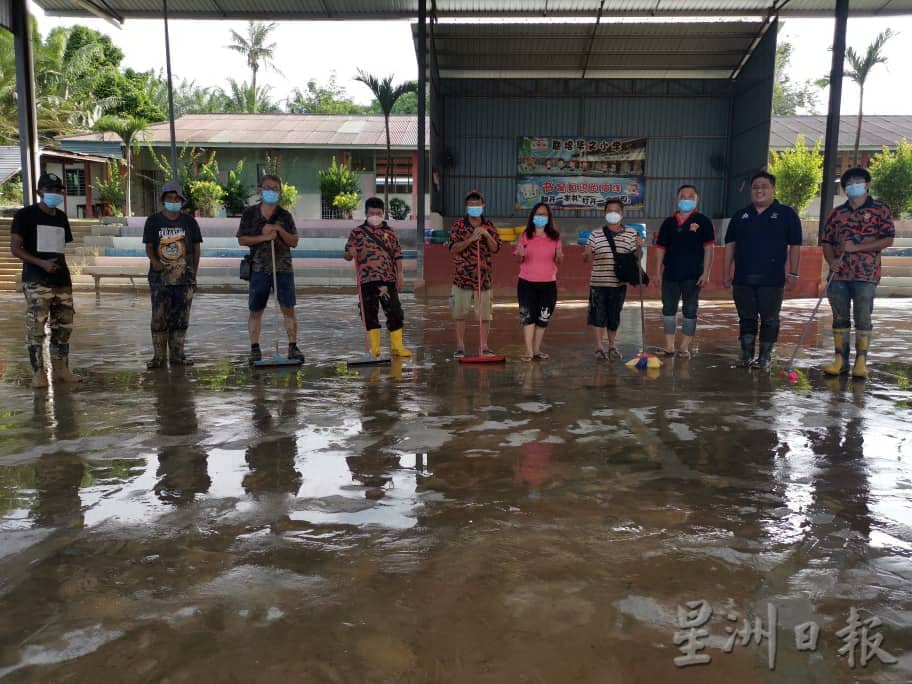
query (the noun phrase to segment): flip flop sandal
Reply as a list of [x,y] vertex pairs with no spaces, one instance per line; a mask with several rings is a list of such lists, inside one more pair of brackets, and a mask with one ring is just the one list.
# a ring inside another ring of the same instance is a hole
[[482,350],[481,356],[497,356],[496,352],[495,352],[491,349],[487,347]]
[[596,360],[607,360],[607,356],[604,350],[600,349],[596,349],[595,354]]
[[688,350],[679,350],[677,353],[678,358],[687,359],[688,359],[692,358],[692,354],[693,353]]
[[608,349],[607,355],[610,360],[620,360],[622,357],[619,351],[616,348],[612,347]]
[[533,359],[533,357],[524,355],[520,357],[521,362],[526,363],[530,363]]
[[674,357],[676,353],[675,350],[659,349],[658,352],[659,355],[667,357]]
[[456,358],[462,358],[466,355],[465,354],[464,350],[460,349],[458,349],[454,352],[453,357]]
[[538,360],[546,360],[550,358],[549,354],[545,352],[540,352],[536,354],[535,353],[534,358]]

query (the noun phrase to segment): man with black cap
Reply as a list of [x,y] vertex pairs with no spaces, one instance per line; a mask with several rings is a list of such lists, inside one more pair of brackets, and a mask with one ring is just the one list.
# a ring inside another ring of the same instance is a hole
[[199,226],[195,219],[181,211],[186,200],[178,183],[172,181],[164,184],[161,195],[163,210],[148,217],[144,227],[143,240],[150,263],[149,280],[152,310],[151,325],[154,355],[147,365],[150,370],[164,367],[170,354],[171,367],[193,365],[184,352],[185,339],[200,260],[202,238]]
[[53,381],[78,382],[82,379],[68,369],[69,343],[74,317],[71,276],[65,260],[65,244],[73,240],[69,222],[64,212],[57,208],[64,202],[64,186],[59,176],[47,172],[38,178],[37,191],[41,198],[37,203],[19,210],[14,216],[11,227],[11,254],[23,261],[22,286],[26,301],[26,319],[28,352],[33,371],[32,387],[47,387],[49,383],[43,356],[43,346],[47,327],[50,328],[50,354]]
[[876,288],[881,278],[881,252],[893,244],[895,231],[890,208],[869,195],[871,176],[865,168],[847,169],[841,178],[841,184],[847,198],[845,203],[837,207],[830,213],[821,235],[824,256],[833,275],[827,293],[832,310],[835,357],[834,361],[822,369],[826,374],[836,376],[849,372],[850,317],[854,316],[856,357],[851,372],[852,376],[860,379],[867,378],[867,357],[872,329],[872,313]]

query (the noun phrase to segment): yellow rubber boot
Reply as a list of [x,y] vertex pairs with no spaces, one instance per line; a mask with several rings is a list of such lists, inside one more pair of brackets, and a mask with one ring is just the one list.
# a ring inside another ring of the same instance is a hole
[[853,378],[865,379],[868,374],[866,364],[866,360],[870,342],[871,331],[856,331],[856,357],[852,372]]
[[372,329],[368,331],[369,347],[370,354],[375,357],[379,357],[381,353],[381,331],[378,327],[377,329]]
[[392,331],[390,331],[391,356],[399,357],[411,357],[411,352],[403,346],[403,329]]
[[848,372],[849,368],[849,337],[850,331],[847,329],[833,329],[835,356],[834,361],[830,364],[823,367],[823,371],[828,375],[837,376]]

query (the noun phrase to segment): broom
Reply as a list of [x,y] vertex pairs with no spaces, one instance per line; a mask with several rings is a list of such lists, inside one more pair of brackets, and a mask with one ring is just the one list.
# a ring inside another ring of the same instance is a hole
[[787,380],[791,384],[797,383],[799,379],[798,373],[793,369],[793,365],[799,350],[802,346],[809,328],[815,317],[824,297],[827,293],[828,287],[832,280],[836,271],[831,269],[828,277],[814,308],[804,326],[798,341],[787,363],[780,374],[782,378]]
[[639,369],[650,369],[659,368],[663,365],[661,359],[654,354],[646,351],[646,336],[645,315],[642,276],[642,269],[638,259],[637,262],[637,281],[641,314],[641,352],[625,364],[629,367]]
[[291,359],[280,356],[279,351],[279,304],[277,282],[275,247],[275,238],[270,241],[271,248],[273,283],[273,290],[275,295],[274,318],[275,353],[273,358],[262,359],[253,363],[253,367],[257,368],[283,366],[299,366],[303,364],[303,360],[295,358]]
[[466,364],[491,363],[504,363],[506,360],[504,356],[498,355],[483,355],[484,351],[482,329],[482,301],[481,296],[482,290],[481,267],[480,250],[481,252],[480,238],[476,243],[476,266],[477,274],[476,307],[478,314],[479,336],[479,355],[474,357],[462,357],[458,359],[460,363]]

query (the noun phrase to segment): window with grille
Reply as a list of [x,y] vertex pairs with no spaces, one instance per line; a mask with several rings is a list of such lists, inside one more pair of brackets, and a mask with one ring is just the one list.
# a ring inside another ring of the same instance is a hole
[[65,176],[66,191],[69,196],[85,196],[86,192],[85,177],[84,169],[65,169]]
[[[390,194],[411,194],[413,185],[412,170],[412,161],[411,157],[392,157],[391,176],[389,191]],[[387,161],[385,157],[381,158],[378,156],[376,163],[376,185],[375,190],[378,195],[382,195],[384,191]]]

